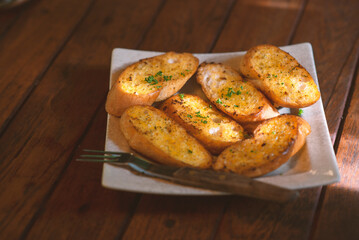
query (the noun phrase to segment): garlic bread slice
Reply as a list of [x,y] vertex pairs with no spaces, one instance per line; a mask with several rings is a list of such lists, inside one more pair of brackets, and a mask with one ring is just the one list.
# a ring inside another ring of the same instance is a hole
[[267,98],[250,83],[243,80],[239,73],[230,67],[219,63],[202,63],[198,69],[197,77],[197,81],[201,86],[203,91],[208,98],[216,107],[242,124],[262,121],[279,115],[278,111],[273,107]]
[[186,94],[180,94],[171,97],[165,101],[161,107],[162,110],[181,125],[193,136],[202,143],[205,148],[213,154],[217,155],[223,151],[227,147],[235,143],[244,139],[244,130],[238,123],[226,116],[217,110],[214,105],[207,102],[197,96]]
[[193,137],[187,133],[185,129],[169,117],[162,111],[151,106],[132,106],[125,111],[121,117],[120,122],[120,128],[129,144],[130,147],[153,160],[167,165],[184,166],[188,166],[202,168],[209,168],[212,163],[212,157],[208,151]]
[[263,175],[276,169],[286,162],[292,156],[304,145],[306,136],[310,133],[310,125],[303,119],[299,117],[291,115],[282,115],[280,116],[266,120],[255,129],[253,138],[247,139],[237,143],[229,147],[220,154],[214,165],[214,169],[221,170],[219,169],[228,170],[243,175],[251,177],[255,177]]
[[108,94],[106,105],[106,111],[111,114],[120,117],[124,110],[130,106],[139,105],[151,105],[156,101],[161,101],[171,96],[179,90],[196,71],[198,66],[198,59],[191,54],[187,53],[181,53],[170,52],[150,58],[143,59],[127,67],[120,75],[118,79],[111,88]]
[[245,55],[240,64],[240,71],[243,76],[247,78],[271,100],[275,105],[292,108],[300,108],[310,106],[320,99],[320,93],[316,84],[311,76],[305,68],[299,64],[297,60],[289,54],[275,46],[269,45],[262,45],[251,48]]

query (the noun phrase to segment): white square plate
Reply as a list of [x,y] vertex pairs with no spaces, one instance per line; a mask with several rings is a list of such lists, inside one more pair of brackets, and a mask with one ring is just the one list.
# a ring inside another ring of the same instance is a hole
[[[313,132],[307,137],[306,143],[300,151],[285,164],[276,170],[268,174],[257,179],[261,181],[291,189],[299,189],[313,187],[338,182],[340,177],[337,166],[336,157],[332,146],[322,103],[321,99],[313,105],[304,109],[302,116],[311,126]],[[224,193],[183,186],[152,178],[135,175],[129,171],[110,164],[104,164],[102,180],[102,185],[109,188],[121,190],[146,193],[163,194],[190,195],[215,195]],[[127,66],[141,59],[150,57],[161,54],[160,52],[143,51],[117,48],[113,50],[111,66],[110,86],[118,77],[121,71]],[[108,115],[105,150],[110,151],[132,152],[118,127],[118,118]],[[313,54],[311,44],[307,43],[299,44],[281,47],[285,51],[289,52],[293,56],[309,71],[318,86],[318,83]],[[221,62],[229,65],[238,70],[238,62],[245,52],[231,52],[229,53],[193,54],[202,62]],[[179,92],[195,94],[205,98],[200,87],[195,81],[193,76]],[[279,112],[296,114],[298,110],[293,109],[283,108]]]

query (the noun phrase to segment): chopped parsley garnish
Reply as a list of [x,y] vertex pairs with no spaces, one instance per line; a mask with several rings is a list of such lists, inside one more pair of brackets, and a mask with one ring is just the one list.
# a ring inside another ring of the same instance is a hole
[[171,80],[172,79],[172,75],[168,76],[164,75],[166,76],[163,76],[164,80],[167,81]]
[[[234,92],[232,88],[228,88],[228,90],[226,96],[231,97],[233,93],[234,94],[237,92]],[[237,95],[238,95],[238,94],[237,93]]]
[[196,112],[194,113],[196,113],[196,117],[203,118],[207,118],[210,116],[202,116],[200,113],[200,111]]
[[184,71],[191,72],[189,71],[191,70],[187,69]]
[[210,106],[208,107],[212,109],[212,105],[208,105]]
[[146,82],[150,83],[150,85],[155,85],[159,82],[153,77],[155,76],[150,75],[152,76],[149,76],[146,78],[145,79]]
[[234,105],[234,107],[240,107],[238,105]]
[[187,117],[192,118],[192,115],[188,114]]
[[179,73],[183,76],[185,76],[185,74],[183,72]]
[[300,116],[304,113],[303,109],[299,109],[298,112],[298,116]]
[[241,90],[243,90],[243,86],[240,86]]
[[209,123],[205,120],[201,120],[202,123],[206,124]]
[[222,101],[219,99],[217,99],[216,103],[222,104]]
[[192,150],[188,149],[188,153],[193,153]]
[[155,77],[160,76],[162,76],[162,71],[160,71],[156,73]]
[[179,96],[182,100],[184,98],[184,94],[180,93],[182,94],[179,94]]

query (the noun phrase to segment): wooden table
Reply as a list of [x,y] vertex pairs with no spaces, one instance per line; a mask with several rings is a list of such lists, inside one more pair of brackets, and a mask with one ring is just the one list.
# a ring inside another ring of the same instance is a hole
[[[357,69],[359,50],[359,1],[313,0],[226,0],[170,1],[154,0],[149,1],[131,0],[33,0],[20,7],[0,12],[0,223],[0,239],[359,239],[359,144],[359,78]],[[268,43],[280,46],[310,41],[313,48],[325,112],[341,175],[340,183],[300,191],[300,198],[286,204],[280,204],[238,196],[195,197],[159,196],[109,190],[101,186],[102,164],[74,162],[83,148],[104,149],[106,115],[104,107],[108,86],[111,51],[117,47],[146,50],[171,51],[182,51],[198,53],[237,51],[246,50],[257,44]]]

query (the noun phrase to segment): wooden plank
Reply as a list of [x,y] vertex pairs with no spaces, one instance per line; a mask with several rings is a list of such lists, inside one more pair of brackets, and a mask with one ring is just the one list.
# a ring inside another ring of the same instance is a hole
[[238,1],[214,49],[215,52],[244,51],[256,45],[268,43],[279,46],[288,44],[292,36],[292,32],[296,25],[304,4],[304,0],[277,1],[247,0],[241,0],[243,1]]
[[[35,222],[27,228],[31,228],[28,234],[24,233],[28,239],[116,239],[119,231],[125,226],[132,212],[138,201],[137,194],[106,189],[101,186],[102,163],[90,163],[76,162],[74,158],[71,158],[69,165],[54,191],[46,204],[40,208],[42,208],[41,212]],[[104,129],[106,125],[107,115],[103,109],[101,108],[88,133],[80,144],[74,156],[80,156],[82,148],[97,149],[103,149],[105,135],[105,131],[99,131],[99,129]]]
[[342,118],[345,106],[348,96],[350,88],[353,82],[353,77],[358,63],[359,53],[359,37],[357,40],[340,73],[338,81],[337,81],[332,94],[325,109],[328,125],[331,135],[331,139],[334,145]]
[[352,87],[354,91],[346,117],[338,148],[337,155],[338,164],[341,176],[341,181],[337,184],[328,187],[326,191],[318,222],[317,228],[315,230],[313,239],[359,239],[359,229],[357,225],[359,217],[359,177],[359,151],[358,147],[359,143],[359,84],[359,75],[357,74],[355,82]]
[[122,239],[212,239],[214,234],[224,206],[228,201],[228,197],[221,196],[213,197],[198,197],[172,196],[158,196],[144,195],[141,200],[129,226],[125,234]]
[[[160,5],[160,1],[123,1],[110,0],[106,1],[97,1],[89,14],[57,58],[49,70],[5,131],[0,140],[0,177],[1,181],[0,190],[2,198],[0,204],[0,239],[16,239],[33,224],[32,219],[36,218],[39,208],[43,206],[52,190],[53,186],[59,181],[69,162],[74,149],[95,113],[97,109],[102,107],[108,90],[110,57],[113,47],[136,47],[142,39],[143,34],[149,26]],[[34,234],[45,226],[34,224]],[[63,224],[73,224],[66,217],[62,215]],[[52,208],[47,216],[56,215],[56,208]],[[49,229],[45,232],[50,235],[60,230]],[[70,181],[67,177],[62,184],[67,185]],[[102,212],[97,212],[97,218],[103,217]],[[59,199],[58,205],[63,205],[63,199]],[[103,125],[100,130],[102,134],[106,129]],[[72,176],[74,169],[65,176]],[[87,219],[82,219],[84,226]],[[74,201],[74,207],[79,202]],[[57,228],[62,227],[57,225],[52,227]],[[107,235],[103,231],[100,235]],[[81,191],[80,187],[76,190]]]
[[0,40],[0,68],[1,72],[0,77],[0,113],[0,134],[5,126],[10,120],[38,82],[42,74],[43,74],[66,42],[78,23],[86,12],[92,0],[73,1],[69,0],[54,0],[52,1],[44,1],[25,7],[29,7],[28,11],[24,11],[16,20],[16,24],[13,25]]
[[217,36],[219,27],[220,29],[224,23],[233,3],[233,0],[218,1],[220,0],[202,1],[179,1],[169,0],[165,5],[155,22],[151,30],[146,37],[140,47],[140,49],[147,50],[170,51],[175,51],[204,52],[208,52],[211,48]]
[[306,239],[309,235],[309,231],[314,213],[314,207],[318,199],[312,196],[317,196],[319,197],[317,189],[312,189],[310,190],[304,190],[300,191],[300,197],[294,201],[284,204],[275,203],[241,197],[233,197],[221,222],[221,224],[215,239]]

